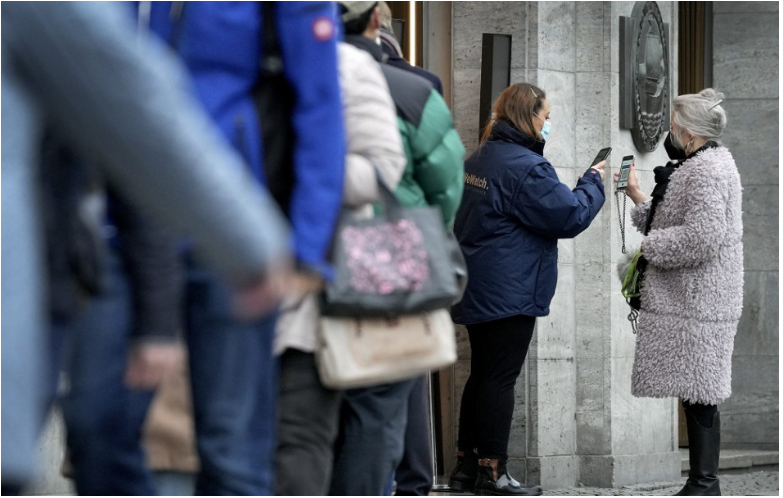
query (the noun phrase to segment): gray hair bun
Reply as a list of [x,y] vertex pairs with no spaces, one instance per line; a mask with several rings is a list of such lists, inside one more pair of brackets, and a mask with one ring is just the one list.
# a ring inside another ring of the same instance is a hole
[[724,99],[724,94],[716,91],[712,88],[707,88],[696,94],[689,94],[678,96],[674,100],[675,122],[694,135],[710,140],[715,140],[722,136],[727,124],[727,115],[725,110],[722,106]]

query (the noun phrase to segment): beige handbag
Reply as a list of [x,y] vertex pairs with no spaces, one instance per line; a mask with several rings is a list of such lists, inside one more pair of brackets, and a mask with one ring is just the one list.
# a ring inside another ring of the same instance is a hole
[[316,353],[316,360],[321,381],[327,387],[338,389],[356,388],[393,382],[415,377],[431,370],[436,370],[454,363],[457,357],[454,325],[447,309],[441,309],[428,312],[389,319],[383,318],[352,318],[322,317],[320,323],[320,346]]

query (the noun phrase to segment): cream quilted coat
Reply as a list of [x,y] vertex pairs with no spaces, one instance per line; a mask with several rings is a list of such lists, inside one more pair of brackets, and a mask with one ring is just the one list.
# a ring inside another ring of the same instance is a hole
[[[357,210],[365,209],[372,213],[369,203],[378,201],[377,172],[393,191],[399,183],[407,163],[397,125],[396,110],[385,79],[378,63],[367,53],[345,43],[338,43],[339,76],[343,102],[343,116],[346,133],[346,155],[343,200],[343,206]],[[315,352],[317,325],[320,314],[315,294],[293,294],[286,297],[281,306],[281,313],[277,322],[274,352],[279,355],[288,347],[306,352]]]

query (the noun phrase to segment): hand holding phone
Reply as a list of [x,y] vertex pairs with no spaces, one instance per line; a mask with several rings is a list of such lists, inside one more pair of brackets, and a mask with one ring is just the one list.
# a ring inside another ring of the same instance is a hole
[[625,190],[628,185],[628,181],[631,171],[631,167],[634,163],[634,155],[628,155],[623,158],[621,165],[619,174],[616,180],[617,186],[617,190]]
[[607,147],[600,150],[595,158],[592,163],[590,167],[595,170],[600,174],[601,181],[603,182],[605,177],[604,167],[606,163],[605,162],[606,156],[607,158],[613,148]]

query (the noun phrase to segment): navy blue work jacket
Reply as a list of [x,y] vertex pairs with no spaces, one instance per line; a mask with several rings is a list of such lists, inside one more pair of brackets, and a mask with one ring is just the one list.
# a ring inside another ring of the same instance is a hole
[[604,187],[598,172],[590,168],[581,178],[573,190],[559,181],[554,168],[543,156],[544,144],[528,137],[509,122],[502,120],[495,124],[491,137],[466,160],[465,167],[465,187],[454,230],[468,265],[468,285],[462,301],[452,308],[453,321],[462,324],[481,323],[516,315],[547,316],[557,281],[557,241],[561,238],[573,238],[588,227],[605,201]]

